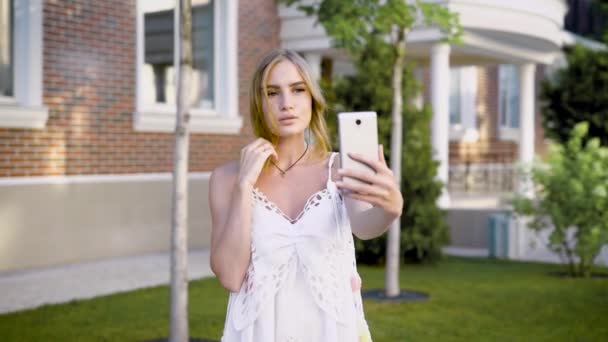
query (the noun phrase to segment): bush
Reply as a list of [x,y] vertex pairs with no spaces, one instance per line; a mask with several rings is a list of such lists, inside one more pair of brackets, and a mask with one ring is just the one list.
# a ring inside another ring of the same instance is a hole
[[[531,177],[536,189],[536,199],[517,197],[513,202],[516,213],[533,217],[529,227],[535,230],[553,229],[548,242],[549,248],[568,260],[570,275],[588,277],[591,273],[594,260],[600,252],[603,245],[608,244],[608,148],[600,146],[599,138],[588,139],[588,123],[584,122],[576,125],[571,134],[570,138],[565,145],[551,145],[547,164],[536,164],[531,171]],[[573,239],[567,232],[572,227],[576,228]]]

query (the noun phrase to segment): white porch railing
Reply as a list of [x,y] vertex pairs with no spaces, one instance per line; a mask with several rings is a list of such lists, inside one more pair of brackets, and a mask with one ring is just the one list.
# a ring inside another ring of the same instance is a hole
[[492,163],[480,164],[464,163],[449,166],[449,174],[448,189],[450,193],[454,192],[461,193],[506,193],[514,191],[516,183],[516,166],[511,163]]

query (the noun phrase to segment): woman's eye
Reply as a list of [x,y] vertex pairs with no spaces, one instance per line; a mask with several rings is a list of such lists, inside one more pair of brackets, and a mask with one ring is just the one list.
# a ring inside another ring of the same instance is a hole
[[294,93],[301,93],[306,91],[306,89],[304,88],[294,88]]
[[279,93],[275,91],[268,91],[267,94],[267,96],[272,97],[270,96],[275,96]]

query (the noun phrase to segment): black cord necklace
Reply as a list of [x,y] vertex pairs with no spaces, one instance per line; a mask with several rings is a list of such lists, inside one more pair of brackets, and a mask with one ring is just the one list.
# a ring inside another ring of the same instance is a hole
[[307,142],[305,150],[303,153],[297,160],[284,170],[277,165],[271,158],[270,161],[279,171],[281,175],[281,177],[284,177],[285,173],[291,169],[294,166],[303,158],[307,151],[309,146],[308,147],[308,143]]

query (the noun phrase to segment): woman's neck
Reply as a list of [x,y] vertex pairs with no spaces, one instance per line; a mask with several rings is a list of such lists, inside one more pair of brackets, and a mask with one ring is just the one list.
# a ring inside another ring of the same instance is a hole
[[[276,149],[279,159],[276,163],[280,168],[289,167],[299,159],[301,160],[297,163],[302,163],[307,160],[310,152],[310,148],[307,150],[307,143],[305,142],[304,135],[302,134],[288,137],[280,138],[277,144]],[[305,151],[306,151],[306,155],[303,155]]]

